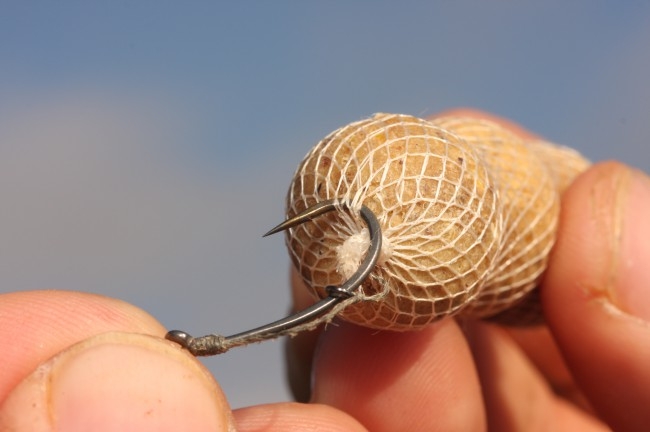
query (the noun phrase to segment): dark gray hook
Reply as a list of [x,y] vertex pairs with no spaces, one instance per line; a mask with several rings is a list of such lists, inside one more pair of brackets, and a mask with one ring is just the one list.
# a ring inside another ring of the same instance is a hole
[[[317,320],[344,300],[354,295],[354,291],[363,283],[373,270],[379,258],[382,241],[381,229],[375,214],[365,206],[361,206],[360,215],[368,227],[370,239],[370,247],[358,270],[344,283],[340,287],[332,286],[326,287],[328,296],[308,308],[297,313],[271,323],[227,337],[213,334],[200,337],[193,337],[185,332],[177,330],[169,331],[165,338],[179,344],[196,356],[204,356],[221,354],[233,347],[275,338],[291,333],[293,329],[303,324]],[[343,208],[349,209],[348,205],[337,200],[327,200],[314,205],[270,230],[265,236],[289,229],[331,211]]]

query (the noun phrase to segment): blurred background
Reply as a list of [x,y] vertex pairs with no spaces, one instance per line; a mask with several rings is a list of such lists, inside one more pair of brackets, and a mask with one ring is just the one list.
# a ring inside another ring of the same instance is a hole
[[[0,16],[0,291],[60,288],[92,292],[127,300],[150,312],[166,326],[197,334],[238,332],[284,316],[289,309],[288,256],[281,235],[261,239],[261,234],[283,219],[284,197],[293,172],[306,152],[332,129],[381,111],[425,116],[460,105],[481,108],[512,119],[558,143],[575,147],[592,160],[617,159],[650,171],[650,2],[594,2],[585,0],[569,2],[441,1],[369,2],[153,2],[6,2]],[[234,350],[224,355],[203,360],[220,381],[233,407],[289,399],[282,360],[283,342],[275,341]]]

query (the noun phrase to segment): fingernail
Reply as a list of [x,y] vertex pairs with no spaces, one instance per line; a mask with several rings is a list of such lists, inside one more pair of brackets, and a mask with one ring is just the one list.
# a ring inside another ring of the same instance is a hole
[[70,348],[41,366],[14,390],[0,410],[0,428],[18,431],[47,431],[54,430],[75,431],[170,430],[234,431],[230,410],[221,391],[208,372],[197,362],[172,344],[148,336],[122,333],[107,333],[87,340]]
[[628,190],[619,193],[626,195],[621,221],[620,242],[620,255],[617,265],[615,286],[616,290],[614,301],[619,308],[628,313],[645,320],[650,321],[650,178],[640,171],[631,170],[628,185],[621,185]]

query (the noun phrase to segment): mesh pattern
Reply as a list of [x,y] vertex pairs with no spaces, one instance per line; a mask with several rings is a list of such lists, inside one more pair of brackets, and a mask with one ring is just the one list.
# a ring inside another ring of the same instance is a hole
[[[475,316],[493,315],[516,303],[534,288],[546,265],[548,253],[554,241],[559,207],[557,173],[551,172],[541,160],[553,161],[553,149],[542,144],[535,150],[494,123],[448,117],[431,122],[404,115],[378,114],[371,118],[350,124],[330,134],[309,153],[296,171],[288,195],[288,217],[322,200],[337,198],[358,210],[363,203],[378,216],[385,237],[380,263],[361,289],[363,297],[376,299],[351,304],[341,314],[345,319],[374,328],[400,330],[418,328],[444,316],[459,313]],[[349,253],[349,243],[368,235],[356,212],[331,213],[288,231],[287,242],[293,263],[316,298],[326,297],[326,285],[340,285],[358,265],[361,258]]]
[[465,312],[467,315],[480,317],[492,315],[505,309],[535,288],[542,273],[546,267],[549,252],[554,242],[559,212],[559,195],[550,173],[533,152],[523,141],[508,131],[491,122],[475,119],[448,118],[437,119],[436,124],[460,135],[479,152],[493,177],[502,204],[504,228],[501,236],[502,244],[498,254],[496,267],[478,296]]

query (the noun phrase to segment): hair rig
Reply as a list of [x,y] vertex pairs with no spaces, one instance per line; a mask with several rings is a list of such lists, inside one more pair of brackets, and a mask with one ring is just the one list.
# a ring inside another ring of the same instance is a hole
[[[370,245],[365,257],[357,271],[345,282],[340,286],[326,286],[327,296],[310,307],[289,316],[268,324],[246,331],[229,336],[214,334],[198,337],[194,337],[183,331],[177,330],[169,331],[164,338],[179,344],[195,356],[207,356],[221,354],[234,347],[247,345],[251,343],[277,338],[286,335],[294,335],[302,331],[313,329],[324,321],[324,317],[330,317],[336,314],[350,303],[356,301],[355,292],[372,272],[379,258],[382,242],[381,228],[375,215],[367,206],[362,206],[359,213],[368,228],[370,239]],[[333,210],[351,210],[348,205],[337,200],[326,200],[311,206],[293,217],[286,220],[266,233],[264,237],[283,231],[304,223]]]

